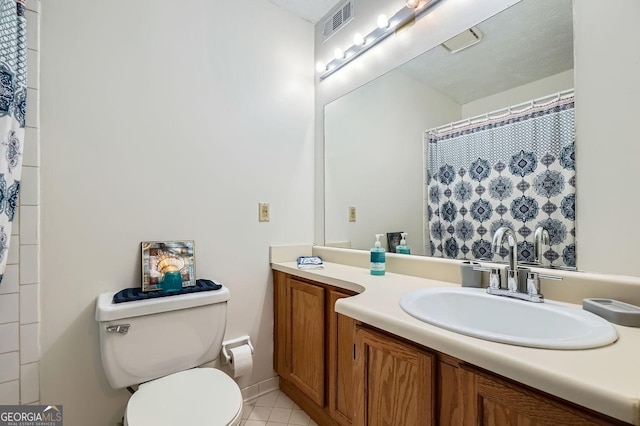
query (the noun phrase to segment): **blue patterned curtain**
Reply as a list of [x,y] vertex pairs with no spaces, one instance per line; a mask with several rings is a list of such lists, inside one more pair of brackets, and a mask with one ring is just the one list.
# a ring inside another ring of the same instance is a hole
[[550,244],[543,252],[546,265],[575,267],[576,261],[575,236],[575,156],[574,101],[572,96],[503,117],[439,133],[429,132],[426,141],[427,159],[426,206],[429,225],[425,231],[430,241],[430,249],[433,256],[450,258],[506,260],[508,252],[504,246],[500,253],[492,253],[491,242],[495,231],[502,226],[508,226],[518,233],[518,260],[533,261],[533,235],[536,227],[541,226],[549,232]]
[[26,106],[27,84],[26,33],[25,5],[23,0],[0,0],[0,136],[1,140],[0,151],[0,283],[4,273],[7,261],[13,219],[17,208],[22,162]]

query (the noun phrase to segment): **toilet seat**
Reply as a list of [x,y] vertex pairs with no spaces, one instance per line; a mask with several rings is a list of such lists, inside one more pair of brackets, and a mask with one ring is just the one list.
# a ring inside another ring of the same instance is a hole
[[243,405],[242,395],[238,386],[229,376],[219,370],[211,368],[196,368],[176,373],[141,385],[138,390],[133,394],[128,403],[125,416],[125,426],[171,426],[180,425],[185,426],[208,425],[215,426],[239,424]]

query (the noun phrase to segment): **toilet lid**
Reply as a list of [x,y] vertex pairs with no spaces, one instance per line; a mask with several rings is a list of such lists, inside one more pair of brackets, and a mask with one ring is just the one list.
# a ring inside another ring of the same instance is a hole
[[129,400],[126,411],[126,418],[129,426],[221,425],[229,425],[240,417],[243,403],[242,397],[239,387],[231,378],[221,371],[211,368],[195,368],[170,375],[141,385]]

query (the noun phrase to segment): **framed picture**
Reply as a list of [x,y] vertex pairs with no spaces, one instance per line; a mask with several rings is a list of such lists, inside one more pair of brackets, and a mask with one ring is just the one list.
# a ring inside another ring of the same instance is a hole
[[182,281],[182,287],[186,287],[195,286],[195,270],[194,241],[151,241],[149,242],[141,242],[142,276],[142,291],[145,292],[161,290],[161,286],[164,276],[167,272],[175,271],[179,271]]
[[387,237],[388,249],[389,252],[394,253],[396,252],[396,246],[398,246],[399,245],[402,238],[401,235],[403,231],[399,231],[401,232],[395,232],[387,233]]

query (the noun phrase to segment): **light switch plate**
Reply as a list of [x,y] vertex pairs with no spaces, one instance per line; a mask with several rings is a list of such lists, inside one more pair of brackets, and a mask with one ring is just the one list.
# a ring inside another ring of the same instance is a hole
[[356,222],[356,207],[349,207],[349,211],[348,215],[349,219],[349,222]]

